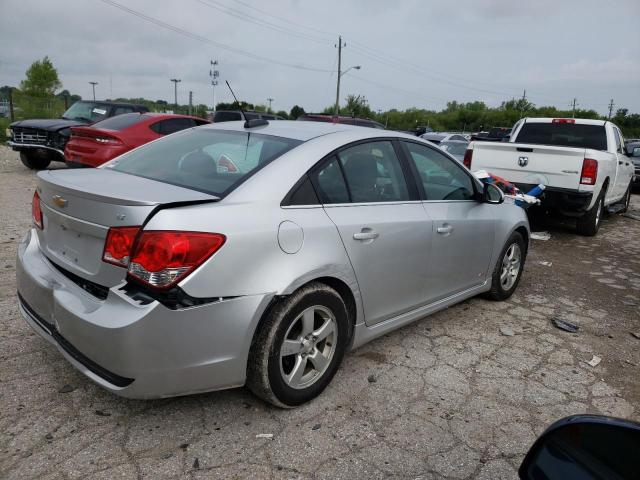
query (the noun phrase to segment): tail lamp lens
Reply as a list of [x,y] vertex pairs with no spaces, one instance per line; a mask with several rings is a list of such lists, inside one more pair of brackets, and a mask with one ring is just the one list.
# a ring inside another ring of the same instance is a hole
[[36,227],[43,230],[43,216],[40,204],[40,199],[39,195],[36,190],[34,194],[32,202],[32,215],[33,221]]
[[583,162],[582,170],[580,178],[580,184],[589,185],[595,185],[597,178],[598,164],[597,160],[593,159],[585,158]]
[[472,149],[467,149],[465,152],[464,156],[463,161],[464,166],[468,168],[469,170],[471,167],[473,151]]
[[140,229],[137,225],[133,227],[114,227],[109,229],[106,240],[102,258],[105,262],[124,267],[128,267],[132,248],[136,237]]
[[166,231],[143,231],[137,240],[128,269],[130,275],[152,287],[164,289],[174,285],[192,272],[218,250],[224,243],[226,239],[225,235],[214,233]]

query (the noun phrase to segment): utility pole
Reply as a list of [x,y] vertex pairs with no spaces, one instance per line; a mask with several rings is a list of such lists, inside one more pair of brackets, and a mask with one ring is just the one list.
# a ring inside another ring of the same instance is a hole
[[88,82],[92,85],[93,95],[93,99],[95,102],[96,97],[95,96],[95,87],[98,83],[99,82],[92,81],[90,82]]
[[173,113],[177,113],[178,108],[177,95],[177,83],[181,82],[181,79],[177,79],[175,78],[169,80],[174,83],[174,94],[175,112]]
[[215,113],[216,109],[215,88],[218,84],[219,71],[214,68],[218,65],[218,60],[211,60],[210,63],[211,68],[209,75],[211,79],[212,91],[212,99],[213,103],[212,108],[212,112]]
[[268,103],[269,101],[268,113],[271,113],[272,107],[272,101],[275,99],[271,98],[267,98]]
[[575,114],[576,106],[577,99],[575,98],[574,97],[572,104],[572,118],[575,118]]
[[193,98],[193,91],[189,91],[189,104],[188,113],[191,117],[192,114]]
[[614,106],[615,105],[613,99],[611,99],[608,108],[609,106],[609,112],[608,119],[610,120],[611,118]]
[[[339,104],[340,90],[341,68],[341,52],[343,45],[342,40],[340,35],[339,40],[337,45],[338,51],[338,62],[337,83],[336,98],[335,107],[335,111],[334,113],[337,118],[339,115]],[[346,43],[344,46],[346,47]]]

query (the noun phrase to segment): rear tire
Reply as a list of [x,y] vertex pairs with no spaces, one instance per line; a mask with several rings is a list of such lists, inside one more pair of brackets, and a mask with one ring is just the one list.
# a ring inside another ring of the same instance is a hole
[[577,220],[577,233],[584,236],[595,236],[599,229],[604,212],[604,190],[598,197],[593,207],[584,215]]
[[523,271],[526,258],[526,246],[522,235],[515,231],[508,239],[499,256],[493,271],[491,289],[485,296],[491,300],[500,301],[508,299],[515,291],[519,283]]
[[255,335],[250,350],[246,384],[255,395],[278,407],[289,408],[302,404],[318,396],[331,381],[341,362],[349,341],[349,321],[345,303],[336,291],[323,283],[312,282],[276,304],[270,309]]
[[47,168],[51,162],[51,159],[46,156],[41,156],[33,152],[27,151],[20,151],[20,158],[23,164],[28,168],[34,170],[41,170]]

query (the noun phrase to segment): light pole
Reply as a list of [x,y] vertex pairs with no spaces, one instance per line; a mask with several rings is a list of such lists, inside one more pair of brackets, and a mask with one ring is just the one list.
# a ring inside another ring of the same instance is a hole
[[95,87],[98,83],[99,82],[92,81],[90,82],[88,82],[92,85],[93,97],[94,102],[95,100]]
[[[213,103],[212,108],[212,112],[215,113],[216,109],[215,92],[215,88],[218,84],[219,71],[214,69],[210,69],[210,73],[209,74],[211,79],[212,91],[212,99]],[[218,60],[211,60],[210,63],[211,67],[215,68],[218,64]]]
[[362,67],[359,65],[355,66],[352,66],[346,69],[345,71],[341,72],[339,67],[338,73],[337,84],[336,100],[335,109],[335,117],[339,116],[339,105],[340,85],[340,81],[341,77],[349,71],[353,69],[359,70]]
[[174,78],[169,80],[174,83],[174,99],[175,107],[176,111],[173,113],[177,113],[178,108],[177,95],[177,83],[181,82],[181,79],[178,79]]
[[268,113],[271,113],[272,105],[272,101],[275,99],[271,98],[267,98],[268,103],[269,101]]

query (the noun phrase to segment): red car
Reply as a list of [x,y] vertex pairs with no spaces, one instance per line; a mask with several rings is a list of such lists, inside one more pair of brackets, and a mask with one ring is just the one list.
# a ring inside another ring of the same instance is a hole
[[200,118],[182,115],[149,113],[128,113],[109,118],[89,126],[71,127],[71,136],[64,150],[67,165],[74,167],[96,167],[132,149],[169,134],[192,127],[210,123]]

